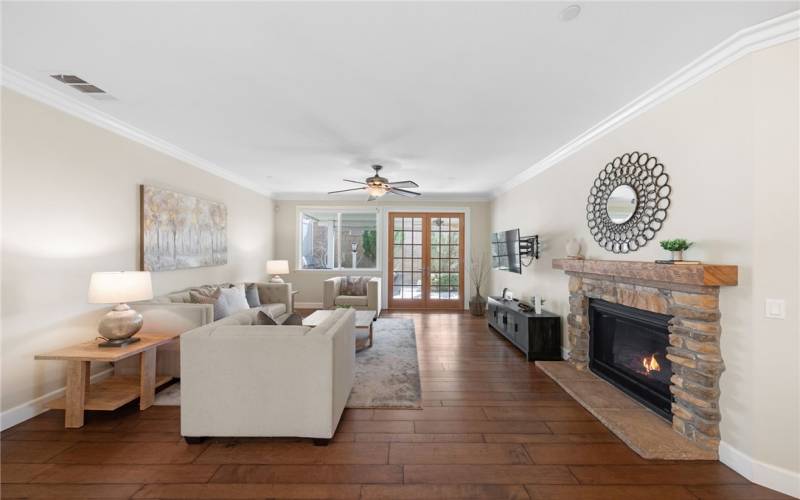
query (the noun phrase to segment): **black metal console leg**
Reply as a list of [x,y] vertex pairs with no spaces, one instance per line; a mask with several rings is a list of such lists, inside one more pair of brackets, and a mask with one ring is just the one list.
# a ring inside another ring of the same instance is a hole
[[331,440],[332,439],[326,438],[313,438],[313,445],[316,446],[327,446]]
[[203,443],[206,439],[206,437],[196,437],[184,436],[184,438],[187,444],[199,444]]

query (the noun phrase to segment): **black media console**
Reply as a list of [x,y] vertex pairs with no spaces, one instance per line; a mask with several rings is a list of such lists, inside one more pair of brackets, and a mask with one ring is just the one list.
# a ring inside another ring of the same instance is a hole
[[528,312],[520,310],[518,301],[504,300],[499,297],[488,297],[488,324],[505,337],[525,354],[528,361],[541,360],[562,360],[561,346],[562,344],[561,317],[543,310],[541,314],[536,314],[532,311]]

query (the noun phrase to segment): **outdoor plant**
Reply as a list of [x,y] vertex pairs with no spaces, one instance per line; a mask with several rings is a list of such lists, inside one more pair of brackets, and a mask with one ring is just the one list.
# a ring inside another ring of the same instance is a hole
[[670,240],[664,240],[660,241],[660,246],[665,250],[675,252],[679,252],[684,251],[690,248],[693,244],[693,242],[689,242],[685,239],[672,239]]
[[374,262],[376,254],[376,231],[367,229],[362,232],[362,246],[364,255]]

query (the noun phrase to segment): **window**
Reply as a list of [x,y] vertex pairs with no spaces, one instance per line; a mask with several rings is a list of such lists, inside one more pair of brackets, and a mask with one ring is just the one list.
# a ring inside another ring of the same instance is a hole
[[377,269],[378,244],[377,229],[378,215],[376,211],[319,211],[312,210],[299,212],[299,229],[300,233],[299,244],[299,269]]

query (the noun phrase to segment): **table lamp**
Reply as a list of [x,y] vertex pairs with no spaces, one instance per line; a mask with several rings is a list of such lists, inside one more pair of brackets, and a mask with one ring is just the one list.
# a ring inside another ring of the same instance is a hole
[[98,333],[107,341],[99,345],[102,347],[122,347],[140,340],[132,337],[143,327],[143,318],[141,314],[128,306],[126,302],[151,299],[153,296],[150,272],[121,271],[123,272],[97,272],[92,274],[89,287],[88,300],[90,304],[117,304],[102,319],[98,326]]
[[287,260],[271,260],[267,262],[266,269],[267,274],[273,275],[270,282],[275,283],[284,283],[284,280],[279,276],[282,274],[289,274],[289,265]]

